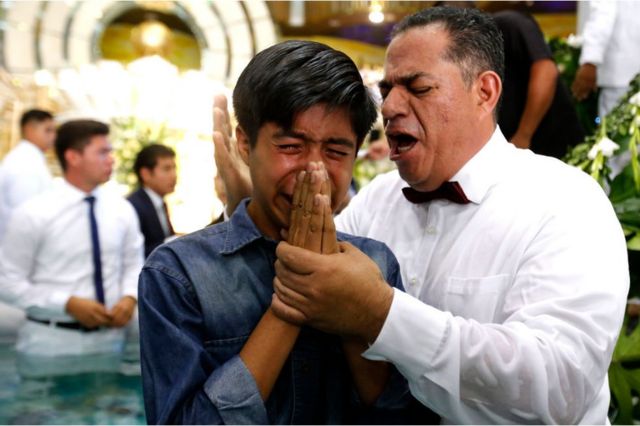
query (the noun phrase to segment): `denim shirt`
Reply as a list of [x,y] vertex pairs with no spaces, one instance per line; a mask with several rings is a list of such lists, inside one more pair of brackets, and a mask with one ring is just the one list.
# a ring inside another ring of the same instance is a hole
[[[304,326],[267,401],[263,402],[253,377],[239,356],[240,350],[272,301],[276,242],[262,235],[246,212],[246,199],[228,221],[177,239],[160,247],[150,255],[141,273],[139,283],[139,306],[142,374],[146,415],[148,423],[211,424],[225,423],[242,424],[399,423],[410,423],[404,415],[410,397],[405,380],[393,367],[391,380],[373,407],[360,406],[339,338]],[[389,285],[402,288],[398,262],[384,243],[339,233],[340,240],[349,242],[374,259]]]

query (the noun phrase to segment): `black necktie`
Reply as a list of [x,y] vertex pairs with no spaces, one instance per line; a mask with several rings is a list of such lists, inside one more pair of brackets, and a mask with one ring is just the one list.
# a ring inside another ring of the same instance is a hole
[[89,203],[89,216],[91,236],[94,271],[94,282],[96,298],[100,303],[104,304],[105,302],[102,271],[101,256],[99,237],[97,224],[94,211],[95,197],[93,196],[89,196],[84,199]]
[[470,203],[470,201],[465,194],[458,182],[446,182],[434,191],[424,192],[417,191],[409,187],[401,188],[406,199],[412,203],[417,204],[423,203],[437,199],[446,199],[452,202],[460,204],[465,204]]
[[171,236],[175,234],[175,233],[170,220],[168,210],[167,205],[163,200],[163,208],[165,216],[167,226],[168,230],[168,235],[166,236]]

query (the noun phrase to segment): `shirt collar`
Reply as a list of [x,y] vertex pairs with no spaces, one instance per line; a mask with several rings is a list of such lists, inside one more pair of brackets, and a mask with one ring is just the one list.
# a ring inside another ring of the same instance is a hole
[[143,186],[143,190],[144,190],[151,200],[156,209],[160,208],[164,209],[164,202],[162,197],[154,191],[151,189],[145,186]]
[[254,241],[262,238],[266,240],[276,242],[268,238],[264,237],[258,229],[249,215],[247,211],[247,206],[250,200],[245,198],[238,206],[227,223],[227,230],[224,245],[221,254],[231,254],[239,250]]
[[504,155],[507,142],[498,125],[488,142],[449,180],[459,183],[468,199],[475,204],[479,204],[493,185],[497,182],[499,166],[505,163]]
[[86,193],[70,183],[65,179],[61,179],[59,184],[61,188],[63,195],[72,202],[79,201],[84,201],[85,198],[91,195],[99,199],[102,191],[100,186],[96,188],[92,191],[90,193]]

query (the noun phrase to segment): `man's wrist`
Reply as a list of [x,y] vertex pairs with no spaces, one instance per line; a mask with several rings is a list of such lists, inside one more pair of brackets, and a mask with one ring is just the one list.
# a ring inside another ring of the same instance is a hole
[[364,338],[369,345],[373,344],[377,339],[384,325],[392,305],[394,294],[393,288],[384,283],[384,287],[381,287],[382,290],[376,294],[370,310],[370,321],[367,321],[369,325],[365,331]]

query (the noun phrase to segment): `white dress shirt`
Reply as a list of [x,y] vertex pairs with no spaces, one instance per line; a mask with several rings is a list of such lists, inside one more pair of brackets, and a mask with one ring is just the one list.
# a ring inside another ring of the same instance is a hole
[[12,210],[30,198],[50,188],[52,180],[51,174],[47,166],[44,154],[37,146],[30,142],[23,140],[4,157],[0,169],[0,242],[2,239]]
[[597,84],[601,87],[627,87],[632,78],[640,71],[640,27],[638,19],[640,15],[640,1],[617,1],[606,0],[602,1],[591,1],[588,18],[583,31],[583,44],[579,64],[591,63],[597,66]]
[[[94,274],[88,204],[84,199],[88,195],[63,180],[56,183],[52,189],[29,200],[15,210],[11,217],[5,237],[0,245],[0,298],[12,305],[19,307],[35,318],[65,322],[75,321],[65,311],[65,305],[71,296],[95,300]],[[143,264],[143,238],[140,232],[137,216],[133,208],[125,199],[101,187],[91,193],[96,197],[95,210],[100,243],[105,305],[109,310],[124,296],[129,295],[137,298],[137,278]],[[16,347],[37,353],[46,336],[26,338],[22,333]],[[51,327],[28,321],[24,327],[49,329],[50,333],[82,335],[82,333]],[[75,352],[67,340],[68,348],[58,348],[62,352]],[[90,338],[101,333],[85,333]],[[53,350],[44,350],[50,354]]]
[[165,236],[166,237],[170,236],[170,230],[168,224],[168,219],[166,215],[164,199],[161,196],[151,189],[147,187],[143,187],[143,189],[150,199],[153,205],[162,228]]
[[405,376],[415,397],[441,415],[444,423],[573,423],[606,424],[609,401],[607,370],[623,317],[629,281],[625,238],[608,198],[595,181],[586,174],[555,159],[513,147],[497,128],[489,142],[450,180],[459,182],[471,203],[462,206],[442,199],[419,205],[408,203],[400,189],[406,186],[396,170],[379,177],[357,194],[335,223],[341,231],[385,241],[399,260],[406,293],[396,290],[390,311],[378,338],[364,354],[368,359],[392,361]]

